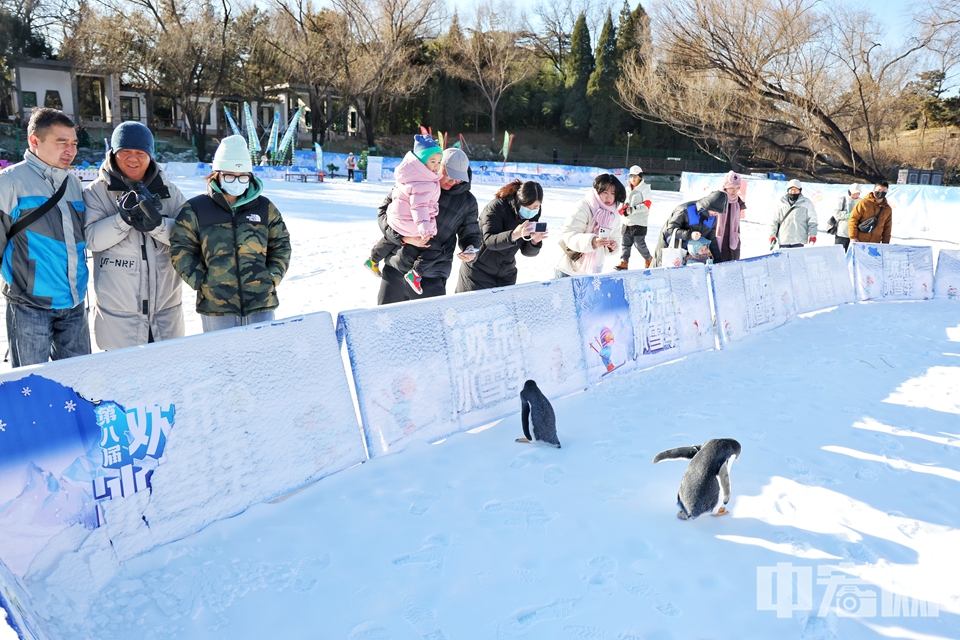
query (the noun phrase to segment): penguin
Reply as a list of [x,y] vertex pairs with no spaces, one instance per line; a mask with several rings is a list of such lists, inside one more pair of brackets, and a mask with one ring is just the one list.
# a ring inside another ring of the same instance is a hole
[[519,438],[515,441],[524,443],[535,442],[540,442],[557,448],[561,448],[557,435],[555,413],[549,401],[533,380],[527,380],[520,393],[522,426],[525,438]]
[[741,452],[741,445],[734,439],[712,439],[699,446],[681,447],[664,451],[655,456],[654,463],[669,459],[687,458],[691,460],[682,478],[678,494],[678,505],[681,510],[677,515],[681,519],[693,519],[707,512],[720,516],[729,513],[725,508],[731,497],[730,468],[734,459],[738,459]]

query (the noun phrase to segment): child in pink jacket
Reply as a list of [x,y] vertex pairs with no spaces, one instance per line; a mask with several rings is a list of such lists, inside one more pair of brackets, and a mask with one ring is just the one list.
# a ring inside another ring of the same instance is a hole
[[[396,183],[391,192],[391,200],[387,210],[387,219],[390,226],[402,236],[433,237],[437,231],[436,218],[441,190],[440,185],[442,152],[437,142],[428,136],[416,135],[413,152],[408,152],[395,171]],[[387,258],[397,247],[384,237],[373,248],[370,259],[364,265],[376,275],[380,275],[379,262]],[[403,276],[405,280],[417,294],[422,294],[418,269],[420,265],[420,255],[415,260],[412,269]]]

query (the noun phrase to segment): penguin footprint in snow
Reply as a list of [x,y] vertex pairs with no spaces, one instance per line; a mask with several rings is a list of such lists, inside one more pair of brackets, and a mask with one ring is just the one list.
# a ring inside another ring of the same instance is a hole
[[678,494],[678,505],[681,510],[677,515],[682,519],[693,519],[704,513],[710,512],[714,515],[723,515],[727,513],[725,506],[731,497],[730,468],[734,459],[738,459],[741,452],[741,445],[734,439],[712,439],[700,446],[681,447],[664,451],[655,456],[654,463],[669,459],[687,458],[691,460],[682,478]]
[[559,448],[561,447],[556,430],[556,421],[554,411],[549,401],[533,380],[527,380],[520,393],[521,405],[521,420],[525,438],[518,438],[516,442],[538,442]]

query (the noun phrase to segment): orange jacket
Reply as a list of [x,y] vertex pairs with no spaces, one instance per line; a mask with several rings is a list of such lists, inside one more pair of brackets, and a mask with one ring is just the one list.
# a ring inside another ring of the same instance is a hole
[[[849,230],[850,238],[863,242],[889,244],[891,239],[892,225],[892,208],[885,198],[881,202],[871,192],[858,201],[850,215],[849,222]],[[858,226],[861,222],[879,214],[879,221],[870,234],[860,231]]]

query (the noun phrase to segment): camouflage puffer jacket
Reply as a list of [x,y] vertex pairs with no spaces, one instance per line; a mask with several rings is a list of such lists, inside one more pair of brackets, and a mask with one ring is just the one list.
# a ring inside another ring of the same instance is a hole
[[279,303],[276,290],[288,267],[291,254],[289,235],[278,209],[266,198],[260,195],[263,185],[254,177],[247,191],[231,209],[215,182],[208,183],[208,193],[190,199],[180,212],[170,237],[171,257],[175,269],[187,284],[197,291],[197,313],[218,316],[228,315],[243,316],[275,309]]

